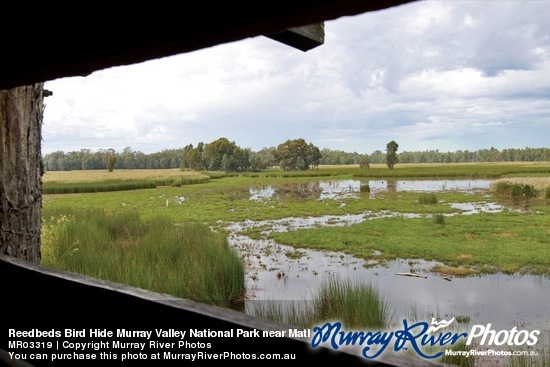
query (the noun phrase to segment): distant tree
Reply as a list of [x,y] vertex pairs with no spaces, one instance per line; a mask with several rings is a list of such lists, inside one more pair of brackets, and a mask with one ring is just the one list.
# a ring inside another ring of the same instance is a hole
[[321,152],[320,152],[319,148],[310,143],[308,146],[309,151],[308,152],[307,158],[309,162],[309,165],[313,167],[310,168],[314,168],[319,166],[322,156]]
[[386,163],[389,169],[393,169],[394,165],[398,163],[398,158],[397,156],[398,144],[393,140],[386,144]]
[[366,156],[361,160],[359,164],[361,169],[370,169],[370,166],[369,159],[368,155],[364,155]]
[[196,148],[195,148],[191,150],[187,153],[187,162],[189,166],[190,169],[197,171],[205,170],[206,168],[203,157],[204,151],[204,146],[205,146],[203,142],[199,142]]
[[266,169],[272,166],[277,165],[277,163],[273,154],[275,147],[263,147],[260,151],[256,152],[251,152],[250,158],[251,168],[253,170],[261,170]]
[[183,148],[182,157],[180,164],[180,168],[181,170],[188,169],[190,168],[188,158],[188,154],[192,149],[193,151],[193,146],[194,145],[190,144],[188,145],[187,145]]
[[117,159],[117,158],[116,154],[108,154],[106,157],[106,168],[107,168],[109,172],[113,172]]
[[249,154],[250,155],[249,149],[243,149],[237,146],[235,142],[231,142],[226,138],[223,137],[205,145],[202,156],[204,164],[209,171],[213,171],[222,170],[226,172],[245,171],[250,168]]
[[311,143],[308,145],[304,139],[296,139],[292,140],[287,140],[286,142],[279,145],[273,151],[273,155],[279,166],[285,171],[296,170],[308,170],[312,166],[318,166],[321,158],[321,154],[319,149]]

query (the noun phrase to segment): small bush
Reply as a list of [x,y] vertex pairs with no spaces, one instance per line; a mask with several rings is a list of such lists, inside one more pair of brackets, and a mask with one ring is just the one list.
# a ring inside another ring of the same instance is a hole
[[438,224],[444,224],[445,222],[445,216],[442,214],[436,214],[434,217],[435,223]]
[[[537,197],[538,193],[537,189],[533,185],[527,184],[516,184],[518,183],[511,184],[507,182],[499,182],[494,186],[494,190],[497,194],[514,198],[532,198]],[[548,188],[545,195],[548,197]]]
[[419,198],[418,200],[420,204],[425,204],[430,205],[437,204],[438,202],[438,200],[436,194],[432,193],[427,193],[429,194],[422,194]]
[[365,192],[370,193],[370,186],[367,184],[365,184],[360,186],[360,192]]
[[537,190],[531,185],[523,185],[522,188],[522,194],[521,192],[522,197],[527,198],[533,198],[537,196]]

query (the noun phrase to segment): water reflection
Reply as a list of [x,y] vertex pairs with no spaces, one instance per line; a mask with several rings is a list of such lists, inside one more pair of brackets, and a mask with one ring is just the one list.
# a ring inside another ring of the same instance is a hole
[[[524,327],[531,326],[550,331],[550,278],[542,276],[524,276],[497,274],[463,278],[453,278],[450,282],[430,273],[430,269],[440,263],[420,260],[400,259],[372,267],[365,261],[341,253],[321,252],[305,249],[297,249],[279,244],[271,240],[252,240],[245,236],[234,234],[230,236],[230,244],[239,249],[247,265],[248,296],[244,308],[253,313],[253,303],[266,300],[297,301],[310,299],[327,275],[336,275],[346,279],[375,283],[389,302],[397,320],[411,316],[413,312],[419,316],[426,315],[427,321],[432,317],[447,318],[460,315],[470,316],[472,323],[491,323],[496,326],[509,327],[520,325]],[[428,278],[403,277],[395,274],[409,272],[424,275]]]
[[401,191],[424,192],[441,192],[445,191],[474,192],[482,192],[487,190],[493,180],[369,180],[347,179],[343,180],[313,181],[307,183],[291,184],[269,185],[257,188],[250,188],[250,200],[259,201],[267,200],[273,198],[283,199],[285,198],[302,199],[311,198],[320,200],[329,199],[338,200],[338,199],[359,197],[361,185],[369,185],[372,195],[381,192],[394,192]]
[[[268,239],[254,240],[239,233],[245,228],[258,227],[264,230],[264,235],[272,231],[288,231],[325,226],[346,226],[369,220],[397,215],[416,217],[421,216],[415,213],[401,214],[383,211],[379,212],[366,212],[358,215],[326,216],[306,218],[287,218],[280,220],[234,223],[227,228],[231,231],[229,243],[240,251],[247,266],[248,298],[245,305],[246,312],[252,312],[251,303],[268,300],[295,301],[310,299],[326,275],[333,274],[347,279],[374,282],[391,304],[397,318],[407,317],[413,312],[426,315],[426,320],[432,317],[447,318],[460,315],[470,316],[472,323],[491,323],[494,327],[509,328],[515,326],[550,331],[550,278],[545,276],[513,275],[497,274],[463,278],[455,278],[449,282],[429,272],[438,263],[420,260],[400,259],[380,265],[374,260],[367,262],[342,253],[322,252],[285,246]],[[445,191],[482,192],[489,188],[492,180],[350,180],[319,181],[311,185],[272,185],[250,191],[251,200],[265,200],[290,196],[299,198],[312,197],[318,200],[348,198],[360,195],[360,185],[369,184],[372,193],[400,191],[437,192]],[[452,208],[460,209],[462,213],[449,215],[475,214],[482,211],[492,213],[506,210],[504,205],[491,202],[451,203]],[[395,273],[411,271],[427,275],[426,279],[399,276]]]

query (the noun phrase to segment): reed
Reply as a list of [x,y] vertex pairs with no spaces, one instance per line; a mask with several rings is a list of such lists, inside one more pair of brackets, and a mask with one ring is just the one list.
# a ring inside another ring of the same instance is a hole
[[236,252],[228,246],[226,236],[214,233],[206,225],[194,223],[176,225],[170,220],[160,215],[155,216],[147,220],[141,219],[139,213],[127,210],[108,213],[103,210],[94,210],[72,211],[64,209],[65,215],[45,217],[43,226],[42,261],[43,265],[54,267],[174,296],[227,307],[234,301],[241,298],[245,290],[244,266]]
[[438,199],[436,194],[434,193],[424,193],[426,194],[421,194],[418,199],[418,201],[420,204],[427,205],[433,205],[438,203]]
[[380,328],[385,326],[389,323],[390,317],[389,305],[383,297],[376,286],[367,282],[353,282],[347,279],[341,279],[334,276],[328,276],[323,281],[320,287],[311,299],[298,302],[264,301],[255,302],[253,311],[256,316],[302,327],[312,327],[327,321],[336,320],[340,321],[345,328],[351,329]]

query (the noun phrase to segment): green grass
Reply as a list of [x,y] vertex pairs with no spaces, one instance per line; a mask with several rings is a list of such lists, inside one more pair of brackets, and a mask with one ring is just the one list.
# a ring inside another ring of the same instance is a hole
[[420,204],[427,205],[434,205],[438,203],[438,199],[436,194],[434,193],[424,193],[426,194],[421,194],[418,199],[418,201]]
[[502,181],[494,185],[493,189],[497,195],[501,195],[506,196],[512,198],[521,198],[525,199],[532,198],[539,196],[543,196],[542,192],[538,193],[540,192],[533,186],[528,184],[513,184],[506,182]]
[[265,318],[292,325],[309,328],[327,321],[339,320],[344,327],[350,329],[381,328],[387,325],[390,319],[390,313],[389,305],[383,297],[376,286],[368,282],[354,282],[332,276],[325,277],[318,291],[313,295],[312,299],[298,302],[260,301],[254,303],[254,314],[258,317]]
[[[394,193],[378,193],[369,197],[335,200],[329,199],[319,200],[320,191],[318,179],[292,178],[262,179],[258,178],[254,179],[243,177],[228,177],[207,183],[178,187],[165,186],[152,189],[135,190],[120,192],[103,192],[84,194],[44,195],[44,207],[70,207],[75,209],[95,207],[113,210],[123,207],[129,207],[139,211],[144,217],[158,212],[178,221],[198,221],[212,224],[218,221],[232,221],[278,219],[288,217],[357,214],[367,211],[376,211],[389,210],[398,212],[439,213],[452,213],[458,211],[446,205],[418,205],[418,194],[402,192]],[[469,195],[457,192],[438,194],[438,198],[447,202],[463,202],[485,200],[481,195]],[[268,185],[277,188],[277,195],[260,201],[251,200],[250,188],[264,188]],[[177,203],[176,197],[185,197],[185,202]]]
[[348,227],[328,227],[316,229],[305,229],[289,232],[273,233],[269,236],[280,243],[297,247],[344,252],[364,259],[389,260],[398,258],[411,259],[421,259],[439,261],[450,267],[465,268],[474,272],[480,272],[488,266],[504,273],[525,273],[550,275],[550,236],[548,236],[548,218],[546,214],[511,212],[498,213],[487,213],[449,217],[445,219],[445,226],[437,225],[432,218],[416,218],[410,219],[399,217],[371,220]]
[[[477,358],[476,356],[468,356],[468,357],[460,355],[447,355],[443,354],[439,359],[440,362],[450,365],[464,367],[472,367],[476,366],[476,362]],[[472,349],[474,349],[472,345],[466,345],[465,341],[462,340],[447,349],[455,351],[459,351],[466,352]],[[440,352],[442,350],[436,350],[436,352]]]
[[83,193],[117,191],[134,190],[150,188],[154,188],[157,186],[157,182],[153,180],[105,180],[107,181],[93,182],[49,182],[43,184],[43,194],[58,194]]
[[105,192],[148,189],[155,188],[158,186],[167,186],[180,187],[186,185],[202,183],[206,183],[210,181],[209,176],[181,176],[183,177],[171,178],[143,179],[137,179],[133,180],[127,179],[115,179],[99,181],[82,182],[84,181],[70,182],[55,181],[53,182],[45,182],[43,185],[43,194],[60,194],[83,193]]
[[194,223],[175,225],[171,219],[158,215],[144,221],[136,211],[123,210],[108,213],[103,210],[87,210],[73,211],[69,209],[60,209],[56,211],[45,210],[42,234],[42,264],[49,266],[158,292],[207,303],[227,306],[242,297],[245,290],[244,267],[238,255],[228,245],[224,235],[213,233],[206,225]]
[[[550,208],[543,197],[525,200],[534,212],[508,212],[449,217],[442,216],[460,212],[448,205],[453,202],[464,203],[496,200],[481,194],[468,194],[457,192],[438,193],[436,197],[437,205],[421,204],[417,193],[401,192],[379,192],[373,195],[337,200],[329,199],[319,200],[319,179],[298,177],[286,178],[247,177],[243,175],[233,175],[203,183],[178,187],[163,186],[152,189],[82,194],[44,195],[44,211],[67,207],[75,211],[81,208],[96,208],[111,211],[127,208],[137,211],[144,220],[160,214],[175,222],[202,222],[222,230],[224,224],[232,221],[280,219],[288,217],[298,217],[388,212],[399,213],[414,213],[433,217],[421,219],[392,218],[371,220],[359,225],[343,228],[324,228],[288,233],[272,234],[276,240],[293,246],[346,252],[370,260],[374,251],[381,251],[375,258],[392,259],[397,257],[443,261],[454,274],[495,271],[549,274],[549,254],[547,225]],[[250,200],[250,187],[263,188],[269,186],[277,188],[277,194],[260,201]],[[503,171],[546,169],[545,165],[492,165]],[[455,165],[478,170],[487,165]],[[447,167],[432,165],[430,169],[434,172]],[[258,229],[252,229],[250,234],[259,239]],[[322,169],[318,171],[344,172],[339,169]],[[352,177],[348,175],[331,177],[337,179]],[[435,195],[428,195],[432,203]]]

